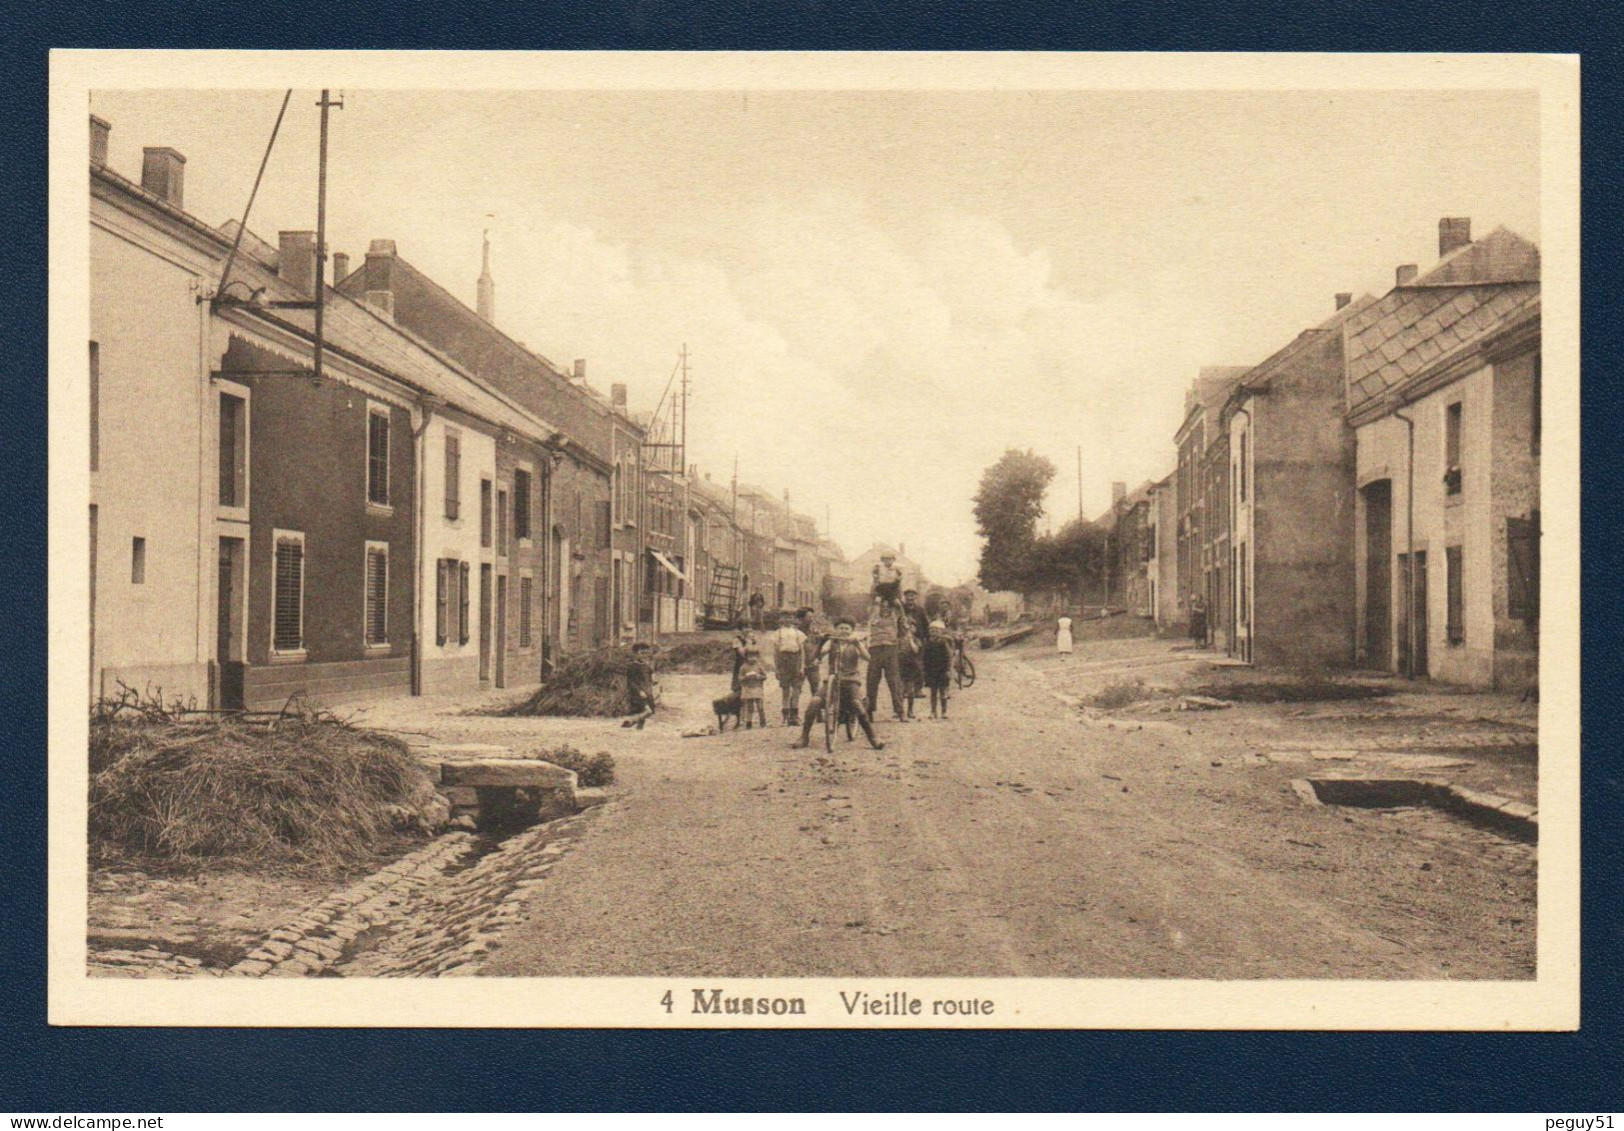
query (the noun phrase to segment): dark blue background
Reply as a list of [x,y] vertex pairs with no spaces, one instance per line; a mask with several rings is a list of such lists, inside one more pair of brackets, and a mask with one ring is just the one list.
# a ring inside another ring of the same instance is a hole
[[[11,627],[0,687],[0,808],[11,864],[0,887],[4,948],[0,955],[0,1111],[701,1109],[1514,1110],[1565,1112],[1620,1109],[1620,1020],[1620,736],[1613,706],[1619,621],[1618,463],[1613,429],[1619,421],[1619,39],[1612,4],[1439,2],[1306,4],[1302,1],[906,3],[895,0],[781,3],[572,3],[547,6],[293,3],[266,5],[131,2],[60,10],[8,4],[0,158],[4,358],[1,469],[9,513],[0,541]],[[853,1033],[717,1033],[54,1029],[44,1026],[45,855],[46,53],[49,47],[701,49],[1542,51],[1584,54],[1585,186],[1584,514],[1585,654],[1583,1029],[1577,1034]]]

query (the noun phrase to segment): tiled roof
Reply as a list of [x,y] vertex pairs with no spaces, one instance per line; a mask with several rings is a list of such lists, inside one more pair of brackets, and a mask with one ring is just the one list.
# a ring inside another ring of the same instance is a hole
[[1410,284],[1396,287],[1376,302],[1365,307],[1344,323],[1349,412],[1377,401],[1447,357],[1481,340],[1539,293],[1539,253],[1534,244],[1503,228],[1497,228],[1482,239],[1456,250]]

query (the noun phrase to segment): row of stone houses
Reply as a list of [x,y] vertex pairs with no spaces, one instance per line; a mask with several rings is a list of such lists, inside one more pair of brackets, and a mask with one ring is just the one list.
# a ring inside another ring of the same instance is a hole
[[[91,117],[89,166],[90,696],[130,689],[226,708],[278,707],[299,694],[328,701],[406,693],[450,693],[535,684],[562,653],[694,628],[707,616],[728,617],[756,591],[771,605],[814,603],[830,553],[811,520],[764,496],[749,527],[649,440],[650,417],[629,411],[624,384],[604,395],[587,382],[584,360],[564,369],[498,329],[488,244],[473,310],[408,262],[391,239],[374,239],[360,264],[334,253],[330,282],[313,232],[283,231],[274,246],[233,221],[216,228],[184,210],[185,156],[169,148],[146,148],[139,182],[108,166],[109,123]],[[716,585],[732,569],[737,585]]]
[[1467,218],[1445,218],[1439,225],[1439,261],[1423,273],[1414,264],[1397,267],[1393,288],[1379,297],[1338,294],[1333,314],[1254,366],[1203,368],[1187,395],[1175,471],[1149,488],[1143,571],[1152,614],[1163,627],[1188,628],[1197,600],[1204,609],[1206,643],[1246,662],[1316,666],[1358,666],[1482,687],[1524,689],[1537,681],[1539,601],[1540,316],[1538,249],[1503,227],[1474,242]]

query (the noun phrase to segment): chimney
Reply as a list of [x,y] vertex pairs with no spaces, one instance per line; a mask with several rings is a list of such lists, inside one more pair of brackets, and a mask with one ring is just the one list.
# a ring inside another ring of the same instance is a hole
[[332,255],[333,269],[333,281],[336,285],[349,275],[349,257],[346,253],[336,252]]
[[482,270],[477,282],[477,313],[485,322],[494,324],[494,281],[490,271],[490,243],[487,230],[483,237]]
[[1408,285],[1416,279],[1418,272],[1418,267],[1414,264],[1406,264],[1397,267],[1395,275],[1395,285],[1400,287]]
[[1340,292],[1335,295],[1335,306],[1337,310],[1341,310],[1348,306],[1352,300],[1352,292]]
[[1111,485],[1111,491],[1113,510],[1121,505],[1125,499],[1126,493],[1126,486],[1125,482],[1119,481],[1113,481]]
[[392,285],[392,266],[397,254],[395,241],[388,239],[374,239],[369,244],[364,267],[364,302],[391,320],[395,317]]
[[1439,257],[1443,258],[1458,249],[1471,243],[1471,222],[1469,217],[1447,217],[1439,219],[1438,234]]
[[[611,403],[613,407],[624,412],[627,407],[627,386],[623,383],[613,383],[611,387]],[[578,368],[577,372],[581,372]]]
[[94,115],[89,115],[90,161],[95,165],[104,166],[107,161],[110,130],[111,126],[109,122]]
[[183,208],[183,180],[185,157],[176,150],[166,147],[147,147],[143,149],[142,188],[176,208]]
[[578,358],[573,360],[572,380],[577,383],[584,383],[586,379],[586,360],[583,358]]
[[280,277],[305,295],[315,295],[316,261],[315,233],[310,231],[280,231],[279,236],[278,272]]

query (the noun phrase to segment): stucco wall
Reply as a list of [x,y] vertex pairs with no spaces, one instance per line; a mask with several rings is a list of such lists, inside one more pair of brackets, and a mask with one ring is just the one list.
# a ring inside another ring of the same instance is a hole
[[1540,459],[1533,446],[1536,349],[1495,363],[1494,370],[1492,511],[1494,546],[1491,581],[1495,622],[1495,682],[1497,687],[1516,689],[1538,684],[1539,622],[1510,617],[1508,610],[1509,569],[1506,530],[1508,518],[1528,518],[1540,509]]
[[[495,440],[490,433],[467,418],[436,413],[422,435],[426,500],[420,582],[422,595],[419,631],[423,691],[429,693],[477,690],[480,686],[478,657],[484,625],[480,624],[480,563],[493,560],[481,547],[479,483],[482,477],[493,480],[493,509],[501,491],[507,491],[511,509],[511,481],[497,475]],[[469,563],[469,639],[461,643],[458,627],[459,601],[448,603],[448,629],[444,643],[439,643],[437,627],[438,562],[442,559]],[[458,519],[446,518],[444,500],[446,437],[453,430],[459,437],[462,488]],[[508,519],[509,542],[513,544],[511,514]],[[497,525],[493,512],[493,543]],[[509,600],[514,600],[510,581]]]
[[[203,322],[192,284],[199,277],[188,263],[169,260],[93,224],[90,241],[90,335],[99,355],[99,470],[93,474],[90,501],[95,508],[93,694],[116,692],[119,680],[140,690],[207,702],[208,662],[213,652],[212,590],[201,562],[214,525],[202,521],[203,456],[206,378],[201,372]],[[132,581],[133,538],[144,538],[144,581]]]

